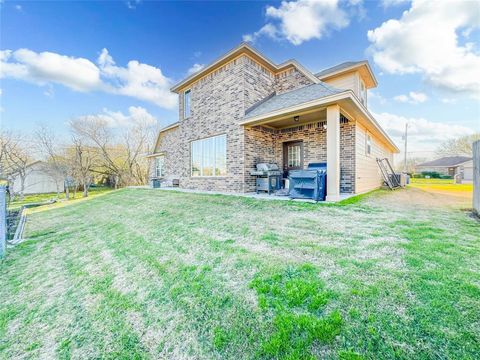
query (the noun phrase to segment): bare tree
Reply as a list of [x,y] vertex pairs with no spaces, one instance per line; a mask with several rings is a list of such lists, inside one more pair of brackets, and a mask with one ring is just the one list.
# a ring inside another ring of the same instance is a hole
[[476,140],[480,140],[480,133],[476,133],[474,134],[468,135],[455,139],[447,141],[440,145],[436,152],[440,156],[453,156],[457,155],[472,156],[472,148],[473,144]]
[[72,139],[74,153],[72,158],[73,168],[73,173],[78,182],[83,188],[83,197],[88,197],[88,189],[92,179],[92,172],[95,166],[95,150],[90,147],[86,146],[82,139],[78,137],[73,136]]
[[11,137],[10,133],[3,131],[0,134],[0,179],[3,180],[7,180],[8,176],[8,167],[9,167],[7,154],[10,146],[11,141]]
[[153,145],[154,135],[153,127],[144,119],[139,119],[135,124],[124,133],[124,140],[126,155],[127,172],[131,178],[130,183],[136,184],[138,185],[147,183],[148,179],[148,160],[145,155]]
[[21,199],[24,197],[25,185],[26,178],[28,171],[28,166],[31,161],[30,153],[27,147],[29,140],[25,137],[19,134],[15,134],[8,132],[2,132],[1,137],[1,152],[2,172],[9,182],[13,184],[14,180],[18,178],[20,182],[20,190],[17,192]]
[[[112,146],[111,143],[115,136],[105,120],[97,116],[87,116],[70,121],[70,126],[77,139],[82,139],[83,143],[88,145],[97,151],[99,159],[99,166],[94,170],[97,172],[109,176],[114,179],[120,179],[122,171],[119,165],[119,151]],[[115,181],[115,189],[117,186],[117,181]]]
[[62,147],[59,145],[58,140],[53,132],[44,125],[40,125],[35,134],[37,146],[40,152],[46,160],[45,170],[56,184],[57,194],[59,198],[61,182],[64,184],[66,199],[69,200],[69,178],[71,178],[72,172],[73,170]]
[[90,146],[96,150],[99,162],[94,172],[108,176],[115,188],[120,185],[133,185],[146,183],[148,175],[148,163],[144,155],[147,153],[152,142],[154,132],[152,127],[146,119],[138,119],[128,127],[112,129],[107,122],[102,118],[98,116],[88,116],[72,120],[70,124],[72,131],[76,136],[81,138]]

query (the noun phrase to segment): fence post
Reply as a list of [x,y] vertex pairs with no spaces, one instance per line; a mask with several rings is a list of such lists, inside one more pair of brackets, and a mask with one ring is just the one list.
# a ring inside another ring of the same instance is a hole
[[6,186],[4,185],[0,185],[0,258],[5,257],[6,247],[7,224],[7,219],[6,196]]
[[480,217],[480,140],[475,141],[473,144],[473,187],[474,187],[473,192],[473,211]]

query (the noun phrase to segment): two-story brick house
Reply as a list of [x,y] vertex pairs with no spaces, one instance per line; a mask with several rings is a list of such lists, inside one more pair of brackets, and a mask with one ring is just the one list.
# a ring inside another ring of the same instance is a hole
[[305,167],[311,162],[327,162],[327,200],[338,200],[341,193],[360,193],[379,187],[382,183],[382,177],[376,163],[376,157],[391,158],[398,149],[367,109],[367,90],[376,86],[377,82],[367,61],[344,63],[316,74],[312,73],[293,59],[277,65],[246,43],[242,44],[209,65],[175,85],[171,90],[179,95],[179,121],[166,127],[159,132],[152,158],[152,178],[158,178],[167,185],[176,182],[183,188],[229,192],[250,192],[255,190],[255,178],[249,174],[258,162],[275,162],[286,171]]

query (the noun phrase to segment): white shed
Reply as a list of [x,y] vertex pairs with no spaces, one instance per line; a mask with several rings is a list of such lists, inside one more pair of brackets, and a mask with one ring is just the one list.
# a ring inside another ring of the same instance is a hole
[[[51,193],[57,192],[57,185],[58,187],[58,191],[63,192],[64,190],[64,183],[62,177],[53,173],[48,169],[47,164],[41,161],[37,161],[28,165],[26,174],[25,183],[24,194]],[[18,175],[13,177],[13,191],[17,194],[21,188],[21,180]]]

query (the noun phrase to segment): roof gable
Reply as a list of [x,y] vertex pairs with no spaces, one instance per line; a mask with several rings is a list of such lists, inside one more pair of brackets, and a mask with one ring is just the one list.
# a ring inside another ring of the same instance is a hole
[[271,71],[276,74],[289,68],[294,67],[308,78],[314,83],[318,83],[319,79],[311,72],[300,64],[295,60],[289,60],[277,65],[246,42],[242,42],[239,46],[231,50],[202,69],[186,78],[173,86],[170,90],[177,93],[200,79],[214,71],[218,68],[232,61],[242,55],[246,55],[259,63]]
[[367,60],[363,60],[361,61],[351,61],[345,62],[323,70],[315,74],[316,77],[323,81],[329,78],[340,75],[344,73],[352,72],[358,70],[362,76],[362,77],[366,79],[366,87],[369,88],[377,87],[378,83],[370,66]]

